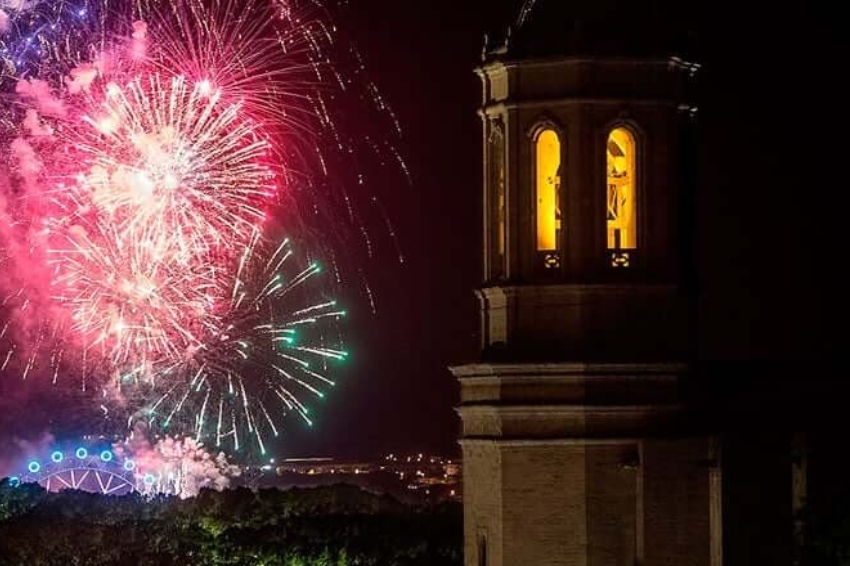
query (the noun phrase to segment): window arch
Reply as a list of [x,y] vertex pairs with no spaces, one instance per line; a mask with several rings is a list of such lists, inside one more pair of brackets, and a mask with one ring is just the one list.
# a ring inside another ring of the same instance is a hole
[[607,140],[607,163],[606,167],[607,183],[607,202],[606,211],[607,233],[607,249],[612,250],[634,250],[637,246],[637,185],[636,181],[637,145],[634,134],[629,128],[618,126],[610,131]]
[[537,135],[535,141],[535,191],[536,213],[536,250],[541,251],[553,251],[559,248],[561,225],[560,194],[561,174],[561,143],[557,132],[550,127],[541,130]]
[[488,187],[490,203],[490,267],[489,278],[499,278],[505,275],[505,265],[507,230],[506,221],[506,205],[505,152],[505,142],[502,120],[493,120],[490,124],[490,133],[488,137],[489,151],[487,162],[489,170]]

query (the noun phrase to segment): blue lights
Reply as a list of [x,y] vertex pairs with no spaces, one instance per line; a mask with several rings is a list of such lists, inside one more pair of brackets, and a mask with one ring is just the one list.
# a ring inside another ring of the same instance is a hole
[[144,477],[144,482],[147,486],[151,486],[155,483],[155,478],[153,474],[149,473],[146,473]]
[[[89,5],[68,6],[72,3],[67,0],[11,0],[12,11],[7,9],[3,17],[7,17],[0,43],[4,46],[3,57],[4,61],[0,61],[0,66],[8,65],[20,72],[27,72],[28,67],[38,65],[45,53],[34,47],[40,43],[49,43],[56,40],[55,36],[66,28],[86,26],[91,22],[89,16],[94,15]],[[0,8],[8,7],[10,1],[0,0]],[[2,81],[6,80],[9,76],[3,76]]]
[[[92,472],[101,479],[102,490],[107,476],[118,478],[128,486],[131,491],[140,487],[136,477],[137,465],[135,460],[104,446],[88,447],[83,443],[75,448],[66,447],[50,451],[41,457],[27,461],[25,470],[19,470],[19,475],[10,477],[8,481],[11,487],[17,487],[26,481],[42,483],[48,476],[68,477],[67,474]],[[155,473],[144,473],[143,480],[146,487],[155,487],[161,476]],[[71,479],[65,482],[66,486],[75,480]],[[100,464],[93,467],[95,463]]]

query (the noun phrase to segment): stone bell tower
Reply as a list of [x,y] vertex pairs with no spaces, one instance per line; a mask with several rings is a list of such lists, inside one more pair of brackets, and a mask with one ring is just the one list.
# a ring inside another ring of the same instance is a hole
[[669,52],[668,36],[629,19],[567,20],[562,0],[539,0],[527,4],[504,43],[487,46],[478,73],[483,85],[481,115],[484,144],[484,283],[479,289],[482,347],[480,362],[451,368],[460,383],[464,477],[466,566],[717,566],[721,565],[719,457],[713,437],[692,433],[680,390],[688,375],[689,335],[687,264],[688,133],[695,109],[688,100],[697,67]]

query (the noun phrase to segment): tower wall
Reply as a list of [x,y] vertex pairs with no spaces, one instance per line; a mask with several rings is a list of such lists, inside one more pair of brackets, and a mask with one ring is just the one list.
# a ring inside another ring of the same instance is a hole
[[654,565],[717,566],[721,565],[719,461],[714,438],[679,435],[683,408],[677,401],[677,381],[684,367],[676,365],[622,364],[481,364],[454,368],[461,380],[464,466],[465,552],[467,566],[504,566],[534,564],[544,566],[613,566]]
[[[484,284],[477,291],[481,309],[482,363],[451,368],[460,381],[467,566],[717,566],[721,565],[719,476],[715,438],[690,434],[679,390],[688,373],[688,301],[682,262],[685,180],[682,164],[690,105],[686,101],[691,68],[677,60],[598,57],[562,57],[526,60],[499,55],[488,59],[478,72],[483,84],[484,184]],[[623,146],[610,136],[622,129]]]

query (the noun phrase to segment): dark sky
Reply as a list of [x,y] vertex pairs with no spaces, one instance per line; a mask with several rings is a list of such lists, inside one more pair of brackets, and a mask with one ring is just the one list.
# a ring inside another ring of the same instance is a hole
[[295,431],[287,447],[302,455],[327,453],[369,455],[401,450],[451,452],[457,450],[456,386],[447,366],[475,359],[477,344],[477,303],[472,291],[481,276],[480,231],[481,152],[480,121],[475,113],[480,99],[479,82],[473,71],[479,62],[487,22],[505,20],[495,14],[513,12],[513,3],[502,0],[451,2],[393,2],[386,0],[352,0],[341,23],[349,31],[364,57],[370,74],[396,113],[404,133],[399,148],[411,172],[412,186],[402,185],[391,171],[371,189],[379,195],[396,230],[405,263],[399,266],[389,245],[370,263],[369,276],[378,307],[375,316],[362,309],[360,318],[350,320],[358,336],[353,341],[354,357],[349,371],[318,419],[320,424],[303,434]]
[[[472,70],[479,63],[484,31],[517,11],[512,0],[350,0],[340,25],[356,40],[370,74],[394,110],[405,134],[398,146],[412,174],[412,187],[400,181],[398,174],[372,180],[395,230],[405,262],[399,265],[394,248],[384,242],[365,270],[378,306],[374,315],[362,304],[351,305],[352,360],[334,392],[316,414],[316,426],[308,430],[296,423],[282,446],[285,456],[369,456],[397,450],[455,452],[457,387],[446,366],[475,360],[477,340],[477,305],[472,291],[480,277],[481,138],[477,107],[481,88]],[[831,324],[844,328],[837,309],[844,303],[836,275],[846,255],[841,244],[847,214],[843,208],[846,179],[844,117],[847,97],[837,85],[846,63],[838,58],[845,50],[835,18],[812,7],[783,14],[772,9],[769,20],[739,13],[733,6],[714,2],[704,8],[692,3],[688,23],[696,30],[700,49],[699,173],[696,232],[699,291],[699,357],[706,360],[820,360],[837,355],[842,332],[832,332]]]
[[[697,234],[699,359],[708,360],[820,361],[837,355],[840,337],[831,327],[842,322],[836,312],[843,301],[834,277],[842,259],[841,241],[843,176],[842,105],[847,102],[836,81],[845,64],[839,59],[843,44],[837,24],[815,6],[786,13],[771,11],[769,21],[761,13],[743,14],[733,3],[689,4],[689,15],[670,8],[668,12],[695,31],[701,71],[697,213]],[[516,11],[516,2],[495,0],[404,2],[384,0],[352,0],[360,46],[375,79],[396,111],[406,135],[402,147],[414,180],[413,189],[400,189],[388,205],[408,262],[400,267],[388,263],[375,284],[380,306],[378,317],[366,323],[351,381],[340,388],[337,401],[314,432],[305,453],[338,451],[364,453],[394,449],[455,450],[457,386],[445,366],[475,359],[477,307],[472,291],[480,276],[480,122],[475,113],[481,88],[472,70],[479,63],[484,30]]]

